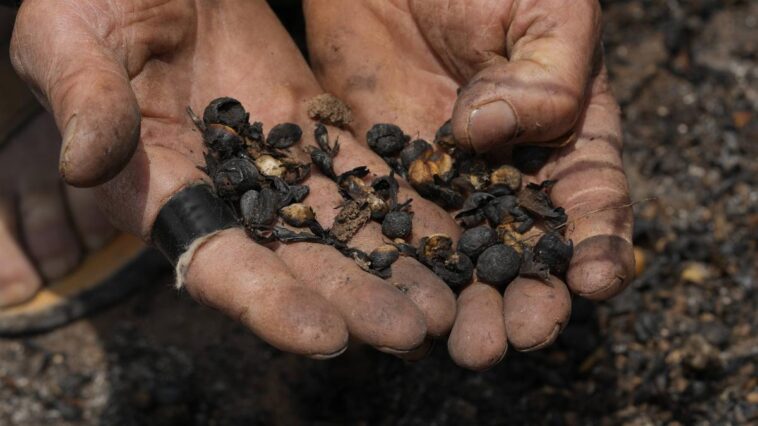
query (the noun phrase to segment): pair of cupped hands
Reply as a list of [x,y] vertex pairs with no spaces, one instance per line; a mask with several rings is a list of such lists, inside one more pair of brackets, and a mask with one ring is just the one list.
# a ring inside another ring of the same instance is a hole
[[[518,350],[536,350],[552,343],[570,318],[571,293],[599,301],[620,292],[632,276],[631,215],[627,185],[622,166],[619,109],[608,87],[600,45],[600,8],[597,1],[443,0],[304,0],[310,67],[264,0],[25,0],[17,16],[11,51],[15,68],[52,112],[63,137],[59,171],[70,185],[95,187],[102,210],[118,228],[149,240],[156,215],[171,196],[189,185],[210,180],[197,166],[203,164],[203,145],[186,112],[187,105],[197,111],[218,96],[235,96],[266,129],[280,122],[297,122],[305,131],[304,143],[311,143],[307,100],[328,91],[353,108],[354,120],[349,131],[329,128],[331,138],[339,138],[342,149],[334,164],[338,173],[365,164],[376,174],[387,174],[388,166],[365,145],[365,132],[375,123],[395,123],[412,136],[431,140],[437,128],[450,117],[458,143],[495,161],[506,161],[514,144],[535,143],[557,147],[548,163],[530,181],[557,180],[550,197],[569,214],[567,236],[576,247],[565,284],[556,278],[550,284],[518,278],[503,295],[492,287],[475,282],[455,295],[439,278],[412,258],[400,258],[387,281],[363,272],[355,263],[329,247],[304,243],[279,246],[273,251],[250,240],[241,228],[224,230],[205,242],[195,253],[184,275],[186,290],[197,300],[227,313],[278,349],[317,358],[330,358],[344,352],[350,338],[409,359],[423,355],[434,339],[447,336],[450,355],[460,366],[481,371],[502,360],[509,343]],[[413,198],[414,242],[426,235],[443,232],[456,238],[462,231],[450,214],[417,195],[403,182],[400,199]],[[324,226],[330,226],[340,200],[333,182],[314,172],[307,182],[312,191],[307,200]],[[383,243],[379,226],[369,223],[351,243],[368,251]]]

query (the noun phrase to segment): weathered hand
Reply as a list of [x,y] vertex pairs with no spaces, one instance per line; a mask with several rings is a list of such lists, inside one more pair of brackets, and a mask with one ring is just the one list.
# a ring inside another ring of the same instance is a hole
[[[356,112],[355,132],[362,136],[373,123],[391,121],[412,135],[430,139],[439,125],[452,116],[454,134],[462,147],[506,158],[515,143],[538,142],[559,146],[544,167],[530,180],[557,179],[551,193],[554,203],[565,208],[569,218],[567,236],[575,243],[575,253],[567,275],[567,285],[575,294],[599,301],[621,292],[633,274],[631,235],[632,216],[621,158],[621,133],[618,107],[608,87],[599,52],[600,8],[597,2],[465,0],[326,1],[312,0],[304,2],[312,66],[323,87],[346,101]],[[447,344],[454,361],[471,369],[484,369],[498,362],[505,354],[508,339],[517,350],[535,350],[552,343],[570,315],[570,294],[559,280],[551,286],[519,278],[509,286],[503,299],[493,288],[477,283],[466,288],[459,297],[457,319]]]
[[[305,113],[307,99],[323,92],[301,56],[264,1],[228,0],[219,1],[97,0],[62,2],[55,0],[26,0],[18,15],[12,50],[15,65],[54,114],[65,138],[60,168],[67,181],[84,186],[108,181],[97,188],[101,207],[116,226],[149,241],[156,216],[169,197],[188,186],[209,180],[196,166],[203,164],[201,138],[186,114],[187,105],[200,112],[211,99],[227,95],[239,98],[252,116],[268,129],[279,122],[299,122],[310,144],[313,125]],[[368,273],[330,247],[311,244],[280,245],[274,252],[251,241],[239,227],[217,233],[196,250],[186,270],[185,285],[191,296],[236,318],[277,348],[316,357],[329,357],[342,353],[349,335],[387,352],[404,353],[419,348],[427,334],[444,336],[451,328],[455,314],[454,295],[429,271],[408,258],[396,263],[392,281],[407,290],[407,294]],[[329,227],[339,196],[331,181],[316,173],[307,182],[312,191],[306,202],[314,207],[321,222]],[[342,134],[342,152],[335,167],[342,169],[371,162],[369,151]],[[358,234],[355,245],[374,249],[382,237],[372,225]]]

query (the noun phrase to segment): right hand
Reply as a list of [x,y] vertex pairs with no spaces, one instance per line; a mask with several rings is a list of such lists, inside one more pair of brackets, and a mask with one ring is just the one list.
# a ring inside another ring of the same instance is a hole
[[[305,111],[305,101],[323,92],[299,52],[264,1],[212,0],[85,0],[66,2],[55,0],[26,0],[19,11],[12,46],[13,64],[53,114],[64,139],[59,170],[68,183],[81,186],[98,185],[100,207],[117,227],[149,241],[155,217],[169,197],[194,182],[207,182],[209,178],[196,167],[203,163],[201,138],[186,115],[187,105],[200,112],[211,99],[228,95],[238,98],[254,118],[269,128],[279,122],[299,122],[308,140],[313,126]],[[436,276],[408,257],[396,263],[392,282],[404,284],[407,294],[360,270],[356,264],[329,247],[304,243],[280,246],[274,252],[251,241],[239,227],[219,232],[196,251],[186,271],[185,285],[191,296],[239,320],[268,342],[281,349],[320,358],[335,356],[345,349],[349,335],[390,353],[405,353],[419,347],[427,335],[443,335],[449,331],[455,315],[454,295]],[[339,196],[331,181],[315,174],[307,182],[312,191],[306,202],[314,207],[324,226],[329,226]],[[370,153],[342,134],[344,160],[335,166],[345,168],[348,162],[370,163]],[[356,245],[374,245],[382,239],[374,226],[368,226],[356,237]],[[417,211],[432,208],[421,200],[413,205]]]

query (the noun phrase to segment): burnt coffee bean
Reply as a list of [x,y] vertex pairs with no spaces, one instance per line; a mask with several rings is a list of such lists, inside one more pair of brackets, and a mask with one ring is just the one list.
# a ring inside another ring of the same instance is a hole
[[386,244],[379,247],[372,251],[369,256],[370,258],[372,268],[378,270],[383,270],[390,267],[394,262],[398,260],[400,253],[398,249],[395,246]]
[[235,99],[227,97],[223,97],[212,100],[204,110],[203,119],[206,125],[217,124],[221,124],[232,128],[239,132],[249,123],[249,115],[239,101]]
[[520,188],[522,183],[522,176],[520,171],[514,167],[506,165],[503,165],[491,172],[489,178],[491,184],[496,186],[501,185],[507,188],[513,193],[517,192]]
[[401,238],[405,239],[412,233],[412,218],[411,214],[405,211],[393,211],[386,214],[382,223],[382,234],[391,239]]
[[242,197],[240,201],[240,208],[244,222],[248,226],[262,226],[271,225],[276,220],[278,199],[276,192],[269,188],[265,188],[260,191],[252,190],[246,192]]
[[337,179],[336,178],[336,173],[334,172],[333,163],[332,157],[326,152],[320,149],[313,149],[310,153],[311,160],[319,169],[324,175],[333,180]]
[[306,226],[311,222],[315,220],[315,213],[311,207],[301,203],[296,203],[284,207],[279,210],[280,217],[288,224],[295,227],[302,227]]
[[534,253],[536,259],[548,266],[552,274],[558,276],[563,276],[566,272],[573,254],[573,241],[565,241],[562,236],[555,232],[549,232],[541,237],[535,246]]
[[212,124],[205,128],[203,135],[203,139],[205,144],[216,157],[221,160],[228,159],[242,151],[244,147],[243,139],[239,136],[235,130],[227,126],[218,124]]
[[441,262],[435,262],[432,267],[433,272],[437,275],[449,286],[454,289],[458,289],[471,282],[473,277],[474,265],[470,258],[461,253],[454,253]]
[[279,149],[283,149],[288,148],[300,141],[302,137],[302,130],[297,124],[291,123],[282,123],[273,127],[269,132],[266,142],[269,146]]
[[374,194],[369,194],[369,196],[365,199],[371,212],[371,219],[377,221],[382,221],[390,211],[390,207],[388,203],[384,200],[378,196]]
[[467,230],[461,235],[457,245],[457,250],[475,261],[481,254],[485,250],[498,242],[498,237],[496,231],[487,226],[478,226]]
[[502,185],[492,185],[487,188],[487,192],[491,195],[495,197],[499,197],[509,195],[515,195],[515,192],[511,190],[508,186]]
[[397,155],[404,147],[410,137],[405,135],[401,129],[397,126],[392,124],[375,124],[367,133],[367,143],[372,150],[381,156],[386,157],[391,157]]
[[456,148],[456,144],[455,140],[453,136],[451,120],[448,120],[438,129],[435,135],[434,143],[441,147],[441,148],[449,151]]
[[527,246],[523,249],[521,265],[519,271],[519,275],[530,278],[538,279],[548,283],[550,279],[550,270],[549,266],[541,261],[542,260],[536,258],[533,250]]
[[219,195],[223,198],[236,199],[249,190],[260,188],[260,175],[256,167],[249,159],[241,157],[236,157],[225,161],[218,167],[213,176],[213,181]]
[[509,283],[518,275],[521,262],[521,258],[517,252],[511,248],[503,244],[497,244],[488,248],[479,256],[476,267],[477,277],[483,282],[499,286],[503,286]]
[[512,217],[512,212],[518,205],[518,199],[514,196],[503,196],[492,199],[483,209],[484,213],[492,226],[496,226],[508,220],[508,218]]
[[433,234],[420,239],[417,256],[420,261],[428,266],[430,266],[437,262],[444,260],[454,253],[452,240],[447,234]]
[[291,198],[292,196],[292,202],[298,203],[303,201],[309,194],[309,187],[306,185],[293,185],[289,187]]
[[527,145],[518,145],[513,150],[512,156],[514,164],[521,172],[528,174],[533,174],[539,171],[547,162],[554,149],[552,148]]
[[428,142],[422,139],[416,139],[403,148],[400,154],[400,159],[404,167],[408,169],[412,163],[412,162],[426,154],[430,154],[433,148]]
[[261,155],[255,160],[255,164],[258,169],[263,175],[271,177],[282,177],[286,170],[285,166],[282,161],[270,155]]

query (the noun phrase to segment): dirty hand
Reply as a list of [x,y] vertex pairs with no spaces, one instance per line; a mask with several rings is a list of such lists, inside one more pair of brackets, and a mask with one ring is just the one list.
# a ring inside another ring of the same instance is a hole
[[[64,137],[60,169],[68,182],[79,185],[103,184],[96,188],[101,209],[118,228],[140,236],[148,242],[155,234],[154,223],[168,200],[186,189],[210,180],[197,166],[203,164],[201,137],[186,114],[187,105],[200,112],[210,100],[224,95],[238,97],[253,118],[269,129],[279,122],[297,122],[304,130],[310,145],[313,126],[305,111],[306,100],[323,92],[301,55],[264,1],[230,0],[219,1],[97,0],[62,2],[55,0],[25,0],[18,15],[12,45],[13,64],[51,110]],[[368,273],[330,247],[305,243],[279,246],[273,251],[254,243],[241,228],[232,227],[207,238],[189,258],[182,275],[185,287],[194,298],[238,319],[265,340],[283,350],[323,358],[342,353],[350,336],[389,353],[408,353],[422,346],[427,335],[445,335],[452,327],[456,308],[453,294],[435,275],[410,258],[396,263],[392,282],[403,291]],[[312,190],[306,202],[314,207],[323,225],[329,226],[340,198],[332,181],[315,173],[306,183]],[[335,167],[344,171],[351,163],[366,164],[370,152],[344,134],[339,137],[344,151]],[[356,237],[359,248],[376,247],[382,238],[376,227],[368,226]],[[184,229],[168,229],[181,235]]]
[[[600,11],[598,1],[580,1],[428,0],[360,1],[311,0],[304,2],[312,66],[323,87],[351,105],[356,113],[355,133],[362,136],[374,122],[396,123],[408,134],[430,140],[441,123],[452,117],[453,132],[463,148],[505,159],[515,143],[537,142],[558,147],[541,170],[529,177],[529,181],[558,180],[551,193],[554,203],[565,208],[569,222],[567,237],[574,241],[575,251],[566,279],[571,292],[595,300],[612,297],[624,288],[634,273],[631,239],[632,213],[621,158],[621,133],[618,107],[609,89],[599,47]],[[508,340],[517,350],[536,350],[552,343],[570,317],[570,293],[558,279],[550,285],[518,277],[501,297],[494,288],[476,283],[461,291],[456,321],[447,344],[451,355],[458,364],[473,369],[485,369],[497,363],[505,354]]]

